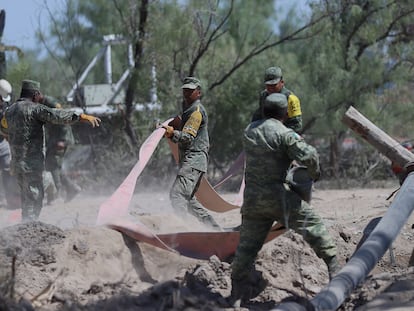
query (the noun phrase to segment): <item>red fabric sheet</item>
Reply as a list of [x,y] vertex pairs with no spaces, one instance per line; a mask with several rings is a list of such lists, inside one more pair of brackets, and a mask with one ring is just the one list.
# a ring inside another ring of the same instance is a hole
[[[127,177],[112,195],[109,199],[102,203],[99,210],[97,220],[97,224],[103,224],[116,218],[127,214],[129,205],[132,198],[137,180],[148,162],[163,136],[166,130],[162,128],[157,128],[144,142],[141,147],[139,153],[139,159]],[[172,119],[169,119],[162,124],[167,125]]]

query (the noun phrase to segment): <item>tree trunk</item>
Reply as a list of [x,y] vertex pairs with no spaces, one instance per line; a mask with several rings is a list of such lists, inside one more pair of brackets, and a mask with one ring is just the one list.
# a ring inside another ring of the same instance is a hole
[[138,146],[138,140],[131,123],[131,117],[134,110],[133,107],[137,81],[138,79],[138,72],[142,65],[142,60],[144,40],[146,35],[146,28],[148,13],[148,0],[141,0],[140,15],[139,25],[138,30],[138,37],[134,47],[134,69],[132,70],[132,74],[127,87],[125,99],[126,110],[125,119],[125,131],[134,146]]
[[340,153],[339,155],[338,136],[335,134],[330,137],[330,166],[332,169],[332,175],[333,177],[338,178],[339,174],[339,160]]

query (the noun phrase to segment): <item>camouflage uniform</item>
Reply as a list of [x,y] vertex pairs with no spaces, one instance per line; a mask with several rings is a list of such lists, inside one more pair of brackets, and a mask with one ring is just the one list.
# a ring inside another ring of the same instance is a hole
[[[280,93],[285,95],[287,99],[288,103],[288,118],[283,122],[287,127],[292,129],[297,132],[300,132],[302,129],[302,114],[301,110],[300,101],[298,97],[285,87],[283,86]],[[267,83],[275,83],[282,78],[282,70],[278,67],[271,67],[266,69],[265,73],[264,82]],[[252,121],[260,120],[264,117],[263,112],[263,106],[266,98],[269,94],[267,90],[263,90],[260,94],[259,99],[259,108],[253,113]]]
[[[321,219],[306,202],[301,200],[297,194],[286,188],[284,184],[289,166],[293,160],[297,160],[308,167],[308,173],[312,178],[317,179],[319,175],[319,159],[315,148],[309,145],[296,133],[291,129],[287,128],[282,122],[274,118],[268,118],[252,122],[246,129],[244,133],[244,145],[246,156],[244,203],[241,209],[242,219],[240,234],[240,241],[232,265],[232,280],[236,283],[246,280],[253,268],[255,259],[274,221],[283,223],[286,228],[292,229],[301,234],[314,250],[317,255],[328,263],[336,254],[336,247]],[[272,94],[267,98],[280,97],[284,98],[278,94]]]
[[[69,125],[64,125],[48,124],[46,127],[46,150],[45,169],[51,172],[58,194],[64,188],[66,195],[66,201],[68,201],[75,195],[81,191],[80,187],[69,178],[62,169],[64,157],[68,148],[69,147],[74,144],[74,139],[71,126]],[[62,147],[59,143],[63,143]]]
[[181,128],[175,130],[171,139],[174,143],[178,143],[179,151],[179,170],[170,192],[170,199],[173,207],[182,213],[187,211],[203,222],[217,228],[219,227],[213,218],[201,204],[197,200],[194,195],[197,190],[202,177],[207,170],[209,145],[208,126],[208,116],[206,111],[200,100],[196,100],[187,108],[183,112],[181,116]]
[[[80,187],[71,180],[62,170],[63,160],[68,148],[75,143],[71,125],[54,124],[45,124],[46,136],[46,148],[45,169],[51,173],[58,195],[64,187],[66,194],[66,201],[68,201],[81,191]],[[57,100],[49,96],[45,96],[42,104],[52,108],[60,108]],[[49,203],[56,198],[56,194],[51,193],[46,196]]]
[[[22,98],[8,108],[5,112],[6,126],[2,123],[2,130],[7,133],[12,155],[11,166],[12,173],[16,175],[21,191],[22,216],[23,220],[34,220],[38,218],[41,210],[44,195],[42,174],[44,169],[44,154],[43,150],[44,142],[44,123],[65,124],[70,124],[80,120],[80,116],[74,113],[56,109],[52,109],[44,105],[32,102],[30,99]],[[25,83],[32,86],[33,81]]]

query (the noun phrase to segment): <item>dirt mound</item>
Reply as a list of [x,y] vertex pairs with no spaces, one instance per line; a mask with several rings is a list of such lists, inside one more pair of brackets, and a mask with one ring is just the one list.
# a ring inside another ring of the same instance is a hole
[[[41,221],[6,227],[0,230],[0,297],[25,298],[17,304],[14,300],[0,299],[0,310],[31,310],[31,304],[38,310],[234,310],[226,299],[230,293],[230,264],[213,257],[206,261],[192,259],[142,243],[138,243],[114,230],[93,225],[96,219],[96,202],[105,199],[81,197],[66,205],[47,206],[42,212]],[[300,236],[291,231],[264,245],[257,258],[256,269],[260,274],[262,287],[257,287],[257,295],[239,310],[269,310],[284,299],[294,296],[310,299],[328,284],[327,268]],[[367,189],[363,190],[317,190],[314,195],[313,204],[318,213],[324,218],[333,237],[337,242],[339,260],[343,265],[350,258],[362,235],[363,228],[372,218],[381,216],[391,203],[385,200],[391,189]],[[410,304],[414,296],[412,282],[414,272],[407,267],[412,248],[414,218],[410,217],[393,245],[394,262],[387,253],[376,266],[368,280],[345,301],[340,310],[378,310],[379,304],[387,305],[389,310],[393,301],[405,306]],[[132,217],[136,217],[155,232],[201,231],[206,230],[203,226],[187,219],[178,218],[165,203],[169,199],[164,195],[148,193],[137,195],[130,210]],[[240,215],[237,210],[228,213],[213,214],[224,228],[240,224]],[[0,216],[7,216],[5,211],[0,210]]]
[[[207,309],[226,306],[226,298],[231,292],[230,265],[213,256],[209,261],[203,262],[180,256],[142,243],[138,244],[117,232],[103,227],[73,229],[64,231],[57,227],[40,222],[33,222],[9,227],[0,231],[0,262],[2,263],[3,279],[10,279],[14,277],[14,289],[15,293],[34,303],[38,307],[47,305],[49,310],[59,308],[63,305],[70,306],[85,304],[84,308],[100,308],[104,304],[122,304],[119,310],[130,304],[144,308],[168,306],[182,310],[183,306],[203,306]],[[265,302],[266,306],[277,302],[293,293],[301,296],[315,294],[327,281],[326,267],[323,263],[303,241],[301,237],[292,232],[267,244],[259,255],[256,269],[261,272],[268,287],[251,302],[253,306]],[[119,298],[110,298],[117,294]]]
[[0,231],[0,261],[3,281],[13,279],[15,294],[33,302],[38,306],[52,302],[77,301],[83,303],[93,300],[103,299],[115,294],[125,291],[130,292],[139,292],[158,282],[172,278],[177,275],[182,267],[187,265],[193,261],[171,253],[167,256],[159,249],[143,245],[138,246],[135,242],[113,230],[102,227],[73,229],[64,231],[54,226],[39,222],[32,222],[9,227]]

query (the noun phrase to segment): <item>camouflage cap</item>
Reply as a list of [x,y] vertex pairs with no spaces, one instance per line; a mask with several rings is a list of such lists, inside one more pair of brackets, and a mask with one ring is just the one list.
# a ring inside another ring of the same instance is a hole
[[195,89],[199,87],[201,88],[201,84],[200,80],[194,77],[186,77],[183,82],[182,89]]
[[286,95],[279,93],[272,93],[265,98],[265,102],[264,104],[265,108],[268,108],[272,110],[275,109],[279,110],[280,109],[286,109],[288,104],[287,101]]
[[40,82],[32,80],[23,80],[22,83],[22,92],[23,90],[28,91],[40,91]]
[[265,82],[263,83],[272,85],[276,84],[281,80],[282,76],[282,71],[280,67],[270,67],[265,70],[264,81]]

